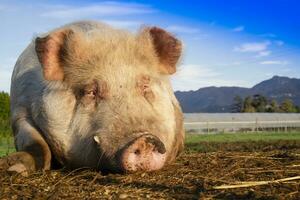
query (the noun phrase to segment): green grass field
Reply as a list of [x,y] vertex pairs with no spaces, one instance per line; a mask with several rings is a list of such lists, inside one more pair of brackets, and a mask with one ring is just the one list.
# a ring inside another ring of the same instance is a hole
[[[191,134],[187,133],[186,136],[186,141],[185,141],[187,149],[203,152],[209,151],[220,150],[224,149],[225,150],[229,149],[220,148],[220,146],[224,147],[229,145],[231,146],[227,148],[235,149],[232,147],[234,143],[252,144],[247,148],[251,148],[254,143],[260,143],[260,145],[264,145],[266,143],[273,143],[275,144],[284,141],[290,141],[300,143],[300,132],[291,132],[283,133],[285,132],[277,133],[259,132],[257,133],[233,133],[211,134]],[[13,142],[13,138],[8,136],[0,136],[0,156],[4,156],[10,153],[15,151]]]
[[13,142],[13,138],[8,136],[3,136],[1,137],[0,135],[0,156],[4,156],[10,153],[15,151],[14,143]]
[[269,132],[258,132],[256,133],[231,133],[211,134],[191,134],[187,133],[186,138],[186,143],[208,142],[237,142],[256,141],[261,141],[282,140],[300,140],[300,132],[281,132],[277,133]]

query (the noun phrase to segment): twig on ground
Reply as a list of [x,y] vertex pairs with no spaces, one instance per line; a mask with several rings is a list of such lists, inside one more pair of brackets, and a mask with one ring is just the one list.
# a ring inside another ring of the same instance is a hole
[[300,176],[294,176],[296,177],[291,177],[287,178],[274,180],[272,181],[268,181],[246,182],[237,182],[236,184],[230,185],[226,185],[216,186],[212,188],[214,189],[229,189],[245,187],[250,187],[254,186],[265,185],[275,183],[281,183],[293,180],[299,180],[300,178]]

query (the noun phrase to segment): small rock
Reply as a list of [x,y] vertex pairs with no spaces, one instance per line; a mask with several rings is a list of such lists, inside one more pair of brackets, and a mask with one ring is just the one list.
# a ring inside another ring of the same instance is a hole
[[120,199],[124,199],[128,197],[128,195],[123,193],[124,194],[120,194],[119,197]]
[[111,192],[110,191],[109,189],[105,189],[105,190],[104,194],[107,195]]

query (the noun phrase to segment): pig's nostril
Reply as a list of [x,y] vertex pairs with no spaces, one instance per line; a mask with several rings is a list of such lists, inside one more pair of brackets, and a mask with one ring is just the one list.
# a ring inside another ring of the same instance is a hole
[[153,144],[155,147],[155,149],[154,150],[162,154],[164,154],[166,151],[164,144],[159,140],[158,140],[155,138],[151,137],[147,137],[146,140],[146,142]]
[[141,153],[139,149],[138,149],[134,151],[134,154],[139,155],[141,154],[139,153]]

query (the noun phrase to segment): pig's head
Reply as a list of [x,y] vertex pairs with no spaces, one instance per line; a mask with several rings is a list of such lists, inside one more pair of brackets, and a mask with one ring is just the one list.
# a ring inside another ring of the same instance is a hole
[[63,157],[59,154],[63,151],[67,151],[64,160],[72,160],[75,166],[86,165],[97,165],[101,170],[122,171],[132,171],[143,170],[148,171],[160,169],[167,163],[173,160],[183,147],[184,134],[181,109],[175,97],[168,77],[176,72],[176,65],[181,55],[181,42],[169,33],[157,27],[145,28],[135,35],[127,32],[106,27],[106,31],[100,30],[85,31],[77,29],[65,28],[52,32],[46,37],[36,39],[36,52],[42,67],[43,76],[46,81],[46,91],[43,98],[44,104],[43,112],[47,119],[47,131],[58,136],[63,141],[49,142],[56,157]]

